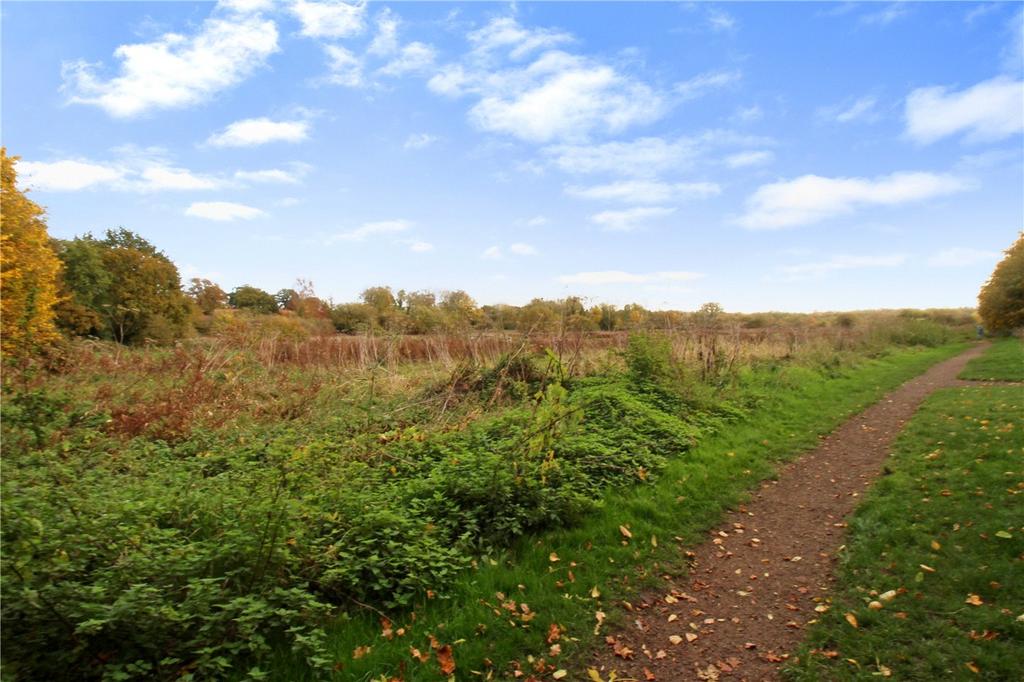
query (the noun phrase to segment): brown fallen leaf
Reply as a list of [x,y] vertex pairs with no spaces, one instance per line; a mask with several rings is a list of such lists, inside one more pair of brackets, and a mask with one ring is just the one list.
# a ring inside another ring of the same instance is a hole
[[562,631],[561,627],[556,623],[551,623],[549,627],[547,636],[546,641],[549,645],[554,643],[558,641],[561,637]]
[[410,653],[412,657],[418,660],[422,663],[426,662],[430,659],[431,655],[429,651],[423,653],[416,648],[410,646]]
[[688,632],[684,634],[687,641],[687,642],[691,642],[691,643],[697,639],[698,639],[698,635],[694,633]]
[[673,645],[677,645],[681,643],[683,640],[682,636],[676,635],[670,635],[668,639]]
[[645,667],[643,670],[644,675],[644,679],[648,681],[653,681],[657,679],[654,673],[649,669]]
[[363,657],[371,652],[372,648],[368,646],[359,646],[354,649],[352,655],[353,659],[359,659]]
[[972,662],[968,662],[964,664],[972,673],[976,674],[980,674],[980,670],[977,665]]
[[450,675],[455,672],[456,666],[452,652],[451,646],[447,644],[437,649],[436,653],[439,666],[443,674]]
[[852,627],[857,628],[860,626],[855,615],[848,611],[845,615],[846,620]]

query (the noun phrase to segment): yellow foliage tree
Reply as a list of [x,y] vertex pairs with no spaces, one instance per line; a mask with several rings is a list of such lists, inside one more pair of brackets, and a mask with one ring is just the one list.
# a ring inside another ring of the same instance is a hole
[[1005,251],[1005,256],[997,265],[990,278],[982,288],[979,297],[978,313],[986,327],[991,331],[1002,332],[1024,328],[1024,234],[1021,234],[1013,245]]
[[58,278],[61,266],[60,262],[50,245],[42,208],[30,200],[17,188],[15,167],[18,157],[8,156],[5,148],[0,149],[0,257],[0,351],[6,357],[22,357],[59,337],[54,320],[54,307],[58,301]]

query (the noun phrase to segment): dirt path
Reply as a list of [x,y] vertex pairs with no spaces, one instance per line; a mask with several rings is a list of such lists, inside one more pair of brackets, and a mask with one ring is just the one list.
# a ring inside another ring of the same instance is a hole
[[[629,615],[630,626],[611,635],[589,665],[600,670],[604,680],[613,669],[620,679],[673,681],[706,679],[775,680],[784,659],[803,640],[805,623],[815,617],[817,601],[829,591],[835,552],[843,541],[845,518],[857,505],[861,493],[881,472],[895,437],[923,400],[937,388],[962,384],[956,377],[967,362],[985,349],[981,344],[907,382],[824,438],[818,447],[782,468],[776,481],[765,481],[749,503],[728,514],[723,524],[711,531],[709,539],[690,553],[691,574],[668,584],[662,592],[646,594]],[[624,659],[622,646],[633,651]]]

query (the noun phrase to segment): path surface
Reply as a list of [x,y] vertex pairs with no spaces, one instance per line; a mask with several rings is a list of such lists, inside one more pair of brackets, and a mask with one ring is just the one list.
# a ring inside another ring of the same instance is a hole
[[[836,550],[843,544],[845,518],[858,504],[861,494],[881,472],[895,437],[925,398],[938,388],[963,384],[956,378],[967,362],[985,350],[981,344],[956,357],[938,364],[907,382],[824,438],[818,447],[780,469],[778,480],[764,482],[749,503],[728,514],[723,524],[711,531],[709,539],[690,553],[691,573],[667,584],[662,592],[647,594],[628,616],[630,625],[622,631],[611,634],[589,665],[601,669],[604,680],[615,670],[619,680],[680,680],[723,679],[757,681],[779,679],[778,670],[787,656],[803,640],[805,623],[814,619],[819,601],[829,592]],[[615,654],[624,646],[633,651],[631,660]]]

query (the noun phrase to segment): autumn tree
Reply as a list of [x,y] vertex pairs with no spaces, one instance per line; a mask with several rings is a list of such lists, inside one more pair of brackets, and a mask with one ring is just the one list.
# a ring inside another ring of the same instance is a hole
[[186,290],[187,294],[203,314],[210,315],[217,309],[226,306],[229,297],[219,286],[208,279],[192,278]]
[[263,290],[251,285],[241,285],[228,294],[229,305],[237,309],[263,314],[273,314],[278,312],[278,303],[274,296]]
[[[102,240],[88,234],[57,245],[58,254],[64,261],[66,272],[64,284],[73,302],[76,315],[87,312],[97,327],[98,335],[123,343],[136,343],[146,340],[169,341],[186,334],[190,305],[181,287],[178,269],[169,258],[141,236],[123,228],[107,231]],[[64,320],[63,325],[71,329],[80,322]]]
[[8,156],[5,148],[0,148],[0,246],[0,312],[3,328],[1,349],[4,356],[21,356],[59,337],[55,322],[55,306],[58,301],[58,280],[61,264],[51,248],[42,207],[29,200],[16,186],[16,164],[18,157]]
[[997,264],[992,274],[979,293],[978,314],[989,331],[1004,332],[1024,327],[1024,234],[1021,234],[1013,245],[1006,250],[1004,258]]

